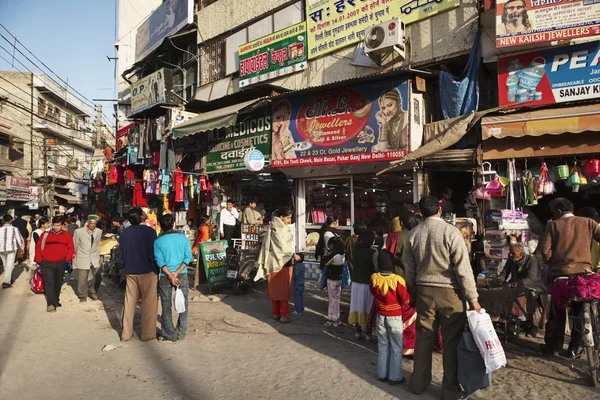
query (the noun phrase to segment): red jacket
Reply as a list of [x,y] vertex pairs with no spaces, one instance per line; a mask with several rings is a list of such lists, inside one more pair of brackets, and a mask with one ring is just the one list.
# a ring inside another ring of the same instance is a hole
[[[70,261],[74,258],[74,246],[72,236],[66,231],[61,231],[61,233],[57,234],[50,230],[50,232],[44,232],[37,241],[34,261],[39,264],[43,261],[51,262]],[[45,236],[48,236],[46,240],[44,249],[42,251],[42,245]]]
[[403,316],[402,305],[408,305],[410,301],[410,297],[406,288],[404,279],[400,276],[395,274],[383,275],[380,273],[376,273],[371,276],[370,290],[374,297],[377,313],[383,316]]

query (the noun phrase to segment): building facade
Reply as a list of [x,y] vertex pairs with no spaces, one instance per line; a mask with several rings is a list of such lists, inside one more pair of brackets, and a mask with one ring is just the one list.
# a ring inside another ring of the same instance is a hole
[[[93,159],[95,128],[91,125],[92,107],[45,74],[40,73],[0,72],[0,116],[5,123],[2,134],[2,160],[1,168],[9,179],[14,178],[23,183],[21,189],[30,186],[32,194],[11,196],[11,189],[7,186],[8,194],[7,200],[15,202],[12,206],[19,208],[33,199],[32,209],[41,204],[47,206],[83,204],[87,192],[87,184],[84,180],[84,172],[89,169]],[[44,193],[41,199],[39,193]]]

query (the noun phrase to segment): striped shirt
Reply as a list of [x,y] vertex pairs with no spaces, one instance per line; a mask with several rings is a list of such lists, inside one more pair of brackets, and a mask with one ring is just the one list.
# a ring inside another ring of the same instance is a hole
[[24,241],[22,236],[17,228],[9,224],[4,224],[0,229],[0,252],[10,252],[18,250],[19,248],[24,249]]

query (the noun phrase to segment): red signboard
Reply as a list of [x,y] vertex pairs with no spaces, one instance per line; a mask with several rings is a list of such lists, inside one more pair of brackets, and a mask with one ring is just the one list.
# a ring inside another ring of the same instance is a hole
[[326,90],[315,94],[307,94],[280,101],[273,105],[272,132],[272,167],[279,167],[398,160],[408,153],[410,124],[408,118],[409,83],[405,80],[399,81],[383,81],[364,85]]
[[117,131],[116,140],[116,150],[118,151],[122,148],[127,146],[128,144],[128,137],[129,131],[134,124],[135,123],[131,123],[122,128]]

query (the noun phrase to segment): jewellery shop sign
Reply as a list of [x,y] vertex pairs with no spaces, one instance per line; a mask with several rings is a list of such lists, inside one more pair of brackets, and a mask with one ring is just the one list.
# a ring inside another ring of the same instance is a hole
[[246,113],[239,114],[235,125],[222,129],[216,129],[209,132],[208,139],[209,151],[207,157],[207,173],[216,173],[242,170],[246,170],[245,160],[244,159],[247,153],[253,150],[259,150],[264,154],[266,163],[270,162],[271,144],[271,110],[269,104],[266,103]]
[[283,100],[273,104],[272,117],[272,167],[308,166],[341,163],[352,163],[395,160],[403,158],[408,153],[410,130],[408,106],[409,102],[409,81],[405,80],[384,81],[344,88],[338,88]]

